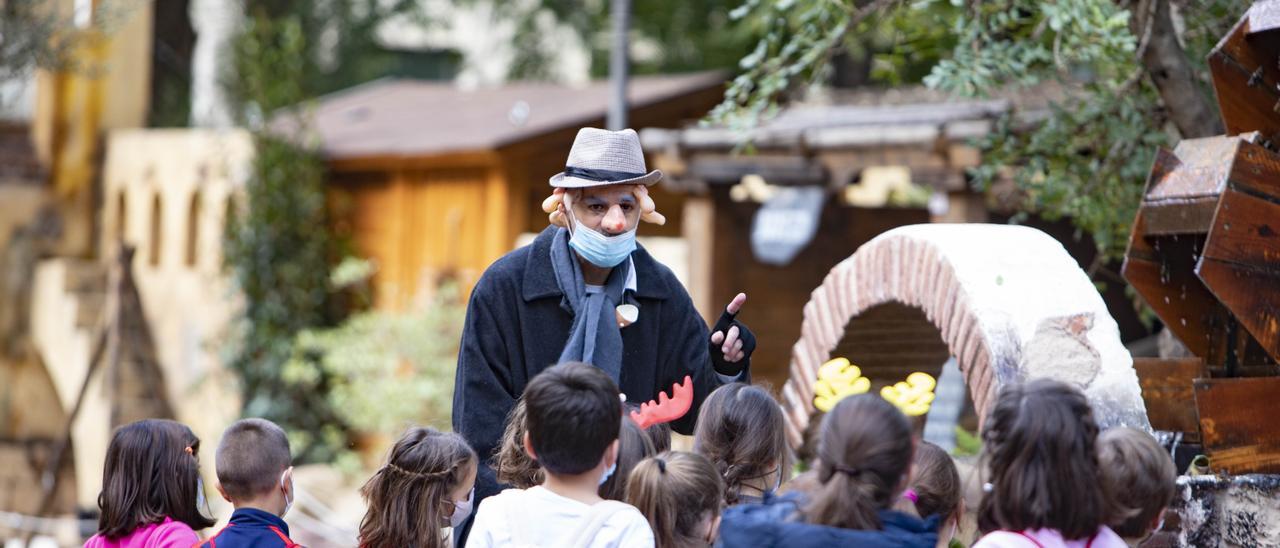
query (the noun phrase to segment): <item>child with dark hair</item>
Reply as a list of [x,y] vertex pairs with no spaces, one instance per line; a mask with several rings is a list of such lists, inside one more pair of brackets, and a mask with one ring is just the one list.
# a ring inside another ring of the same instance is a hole
[[599,492],[601,497],[605,499],[620,501],[626,501],[628,478],[632,470],[641,460],[656,454],[650,437],[629,416],[623,415],[621,419],[618,454],[616,461],[616,469],[609,479],[600,486]]
[[910,500],[917,515],[923,517],[936,516],[940,517],[939,547],[947,547],[956,534],[963,511],[960,477],[955,463],[947,452],[935,444],[922,440],[916,447],[911,479],[905,496]]
[[85,548],[188,548],[200,541],[195,531],[213,526],[216,521],[205,515],[201,507],[204,495],[198,460],[200,441],[187,426],[170,420],[148,419],[124,425],[116,429],[108,446],[103,475],[103,487],[97,501],[101,511],[97,533],[84,544]]
[[657,548],[704,548],[713,544],[717,535],[723,507],[723,483],[713,464],[700,454],[684,452],[665,452],[637,463],[628,480],[627,502],[635,506],[646,516],[654,533]]
[[615,471],[618,457],[622,407],[617,386],[607,374],[595,367],[580,363],[566,363],[549,368],[531,379],[523,393],[526,415],[525,451],[539,463],[545,474],[543,485],[524,490],[509,489],[480,503],[467,540],[467,547],[505,546],[510,545],[570,547],[653,547],[653,535],[645,518],[636,508],[621,502],[602,499],[599,490]]
[[279,426],[265,419],[250,418],[234,422],[224,433],[216,452],[217,488],[223,498],[232,503],[235,509],[227,526],[199,546],[230,548],[266,546],[287,548],[297,546],[289,537],[289,528],[282,518],[289,510],[296,496],[292,479],[291,453],[287,436]]
[[1024,384],[1006,386],[1000,392],[983,428],[984,456],[990,477],[978,509],[978,527],[985,535],[975,544],[974,548],[1050,548],[1054,547],[1125,548],[1123,540],[1107,526],[1107,500],[1103,490],[1095,446],[1098,430],[1088,401],[1079,390],[1065,383],[1046,379],[1037,379]]
[[519,489],[527,489],[541,484],[544,480],[544,474],[538,463],[525,452],[523,442],[526,431],[526,410],[523,397],[517,401],[508,418],[499,449],[494,460],[494,468],[498,482]]
[[454,433],[443,433],[431,428],[413,427],[404,433],[391,448],[386,463],[361,487],[361,494],[368,506],[359,528],[360,547],[365,548],[392,548],[405,547],[446,548],[452,544],[443,532],[443,527],[458,527],[471,513],[479,461],[475,453],[462,437]]
[[1161,527],[1165,510],[1172,502],[1176,493],[1177,472],[1170,454],[1148,433],[1131,428],[1117,427],[1102,432],[1098,438],[1098,454],[1102,484],[1109,494],[1113,505],[1109,524],[1130,546],[1136,546]]
[[933,548],[937,542],[937,517],[922,519],[891,509],[906,488],[913,451],[912,428],[906,417],[895,407],[878,396],[863,394],[844,398],[823,418],[817,450],[814,484],[806,490],[768,498],[764,504],[747,504],[725,510],[719,538],[723,547],[796,547],[857,546],[863,548]]
[[716,466],[725,484],[725,505],[762,502],[767,495],[774,494],[785,480],[790,466],[790,452],[785,437],[784,417],[781,408],[767,390],[761,387],[739,383],[731,383],[718,388],[709,395],[701,407],[695,429],[694,451],[705,456]]

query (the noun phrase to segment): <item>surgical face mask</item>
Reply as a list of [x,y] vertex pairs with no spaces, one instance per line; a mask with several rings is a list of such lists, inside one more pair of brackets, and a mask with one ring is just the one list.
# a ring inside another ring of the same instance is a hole
[[474,486],[469,492],[466,501],[454,501],[454,506],[452,514],[450,517],[450,526],[455,528],[459,527],[462,523],[472,512],[474,499]]
[[616,470],[617,465],[616,461],[608,467],[603,473],[597,485],[602,485],[609,480]]
[[295,498],[294,493],[296,493],[291,476],[289,477],[288,488],[286,489],[285,477],[291,468],[282,473],[279,482],[281,488],[285,495],[286,500],[286,504],[281,516],[287,515],[290,510]]
[[575,216],[571,216],[573,228],[569,244],[581,257],[596,266],[602,268],[613,268],[626,259],[636,248],[636,228],[615,236],[606,236],[601,233],[584,226]]

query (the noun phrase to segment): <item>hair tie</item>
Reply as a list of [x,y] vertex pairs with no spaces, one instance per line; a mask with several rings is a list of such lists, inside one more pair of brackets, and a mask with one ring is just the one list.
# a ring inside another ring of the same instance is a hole
[[861,469],[854,467],[847,467],[838,465],[834,465],[833,468],[836,472],[840,472],[848,475],[851,477],[855,477],[861,474]]
[[909,488],[903,492],[902,496],[910,501],[914,504],[918,504],[918,496],[914,489]]
[[656,462],[659,469],[662,474],[667,474],[666,464],[665,460],[661,458],[656,458]]

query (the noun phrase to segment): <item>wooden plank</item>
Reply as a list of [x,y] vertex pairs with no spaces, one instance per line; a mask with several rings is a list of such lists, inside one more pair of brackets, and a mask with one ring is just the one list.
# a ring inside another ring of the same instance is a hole
[[1184,236],[1163,236],[1155,238],[1141,238],[1142,242],[1133,244],[1122,268],[1122,275],[1164,323],[1188,348],[1192,353],[1213,365],[1220,365],[1225,355],[1225,328],[1230,314],[1195,274],[1195,261],[1203,238]]
[[1195,399],[1203,441],[1213,469],[1232,474],[1257,473],[1280,473],[1280,422],[1275,419],[1280,416],[1280,376],[1236,379],[1197,379],[1194,383]]
[[1153,428],[1161,431],[1182,432],[1184,441],[1199,443],[1200,438],[1199,425],[1196,411],[1193,384],[1194,379],[1207,377],[1208,373],[1204,361],[1198,358],[1171,359],[1149,358],[1134,358],[1134,368],[1137,374],[1148,416]]
[[1267,40],[1248,40],[1249,22],[1246,14],[1208,56],[1208,63],[1222,118],[1228,134],[1235,134],[1259,130],[1267,139],[1274,139],[1280,132],[1280,115],[1274,109],[1279,98],[1275,91],[1280,80],[1280,73],[1275,62],[1280,53],[1271,47]]
[[1218,203],[1217,195],[1186,200],[1170,200],[1158,202],[1143,202],[1142,207],[1146,220],[1144,236],[1153,236],[1179,234],[1204,234],[1211,228]]
[[[1197,274],[1216,298],[1226,306],[1273,360],[1280,360],[1280,197],[1238,192],[1235,183],[1222,197],[1218,215],[1206,241],[1204,256],[1197,266]],[[1276,172],[1248,169],[1249,176],[1258,177],[1260,173],[1273,178],[1280,178],[1280,168]],[[1256,184],[1252,192],[1259,192]]]

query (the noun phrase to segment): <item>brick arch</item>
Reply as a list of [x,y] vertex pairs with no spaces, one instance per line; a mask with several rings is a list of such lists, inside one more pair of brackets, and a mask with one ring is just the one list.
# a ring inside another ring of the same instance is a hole
[[[984,417],[1000,385],[1028,378],[1053,377],[1079,385],[1090,398],[1101,426],[1125,425],[1150,430],[1131,357],[1119,339],[1119,330],[1089,278],[1058,242],[1039,230],[1022,226],[978,224],[930,224],[900,227],[877,236],[831,270],[805,306],[800,340],[793,347],[789,378],[782,391],[789,441],[798,448],[814,408],[812,386],[819,366],[835,355],[832,351],[853,352],[878,344],[887,351],[878,354],[892,361],[894,333],[877,337],[857,337],[860,318],[886,314],[886,309],[913,310],[913,314],[898,313],[902,325],[928,322],[951,356],[955,356],[980,418]],[[929,335],[912,325],[915,339],[904,349],[897,345],[904,358],[928,347]],[[897,375],[902,372],[875,365],[863,367],[867,377]]]

